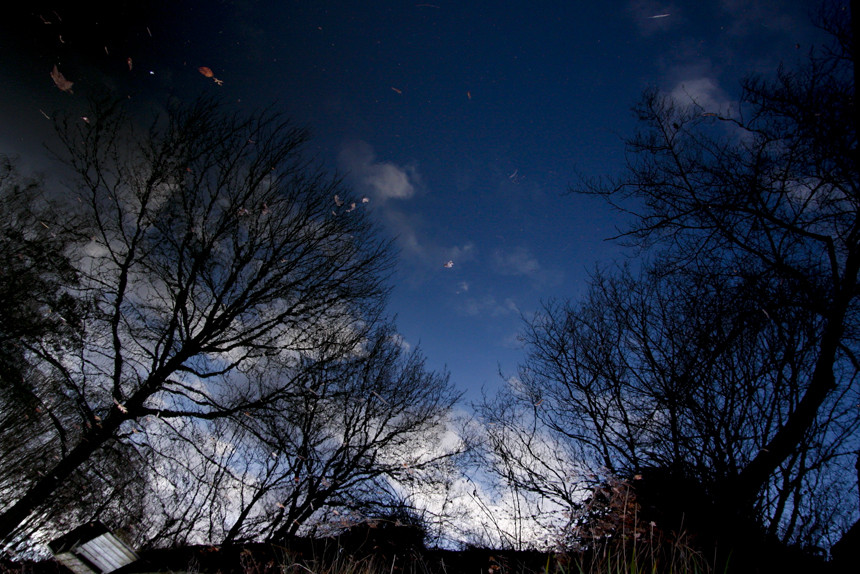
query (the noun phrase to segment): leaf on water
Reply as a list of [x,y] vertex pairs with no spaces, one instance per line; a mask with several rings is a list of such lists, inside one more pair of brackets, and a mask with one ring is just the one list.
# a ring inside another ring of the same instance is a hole
[[344,203],[344,201],[338,196],[340,195],[335,195],[334,197],[334,201],[337,206],[339,207],[343,205]]
[[67,80],[63,75],[58,69],[55,64],[50,74],[50,75],[56,86],[61,90],[69,93],[73,93],[72,90],[73,82]]
[[454,264],[455,263],[451,260],[450,260],[443,264],[444,269],[445,268],[453,268]]
[[221,86],[223,85],[223,81],[214,76],[214,72],[210,68],[205,66],[202,66],[197,69],[204,77],[211,78],[217,85]]

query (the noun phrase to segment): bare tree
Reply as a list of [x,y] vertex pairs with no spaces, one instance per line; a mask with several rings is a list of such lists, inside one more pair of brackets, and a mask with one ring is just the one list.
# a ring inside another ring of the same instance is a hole
[[630,216],[631,227],[619,236],[642,249],[658,248],[657,265],[635,280],[628,274],[595,276],[590,294],[580,305],[549,305],[525,331],[530,354],[513,389],[509,422],[525,412],[534,423],[517,444],[531,445],[550,440],[570,445],[572,457],[628,476],[653,466],[700,479],[717,510],[736,519],[761,521],[789,542],[825,546],[857,516],[854,480],[848,471],[858,448],[857,384],[858,276],[860,269],[860,169],[857,153],[857,116],[852,45],[844,22],[836,12],[827,24],[834,33],[834,44],[796,70],[780,69],[773,80],[747,79],[739,112],[733,115],[684,104],[649,90],[636,108],[642,129],[627,142],[627,168],[615,179],[587,182],[573,191],[601,195]]
[[[690,495],[719,500],[739,529],[733,510],[735,478],[768,442],[801,399],[815,362],[815,317],[799,312],[779,323],[769,317],[778,311],[758,298],[755,273],[751,271],[747,281],[721,282],[691,274],[663,273],[650,268],[637,277],[626,269],[613,274],[595,273],[588,297],[576,304],[549,304],[527,327],[524,337],[529,353],[514,382],[501,396],[482,406],[494,459],[493,467],[506,483],[546,497],[576,513],[583,509],[583,487],[603,483],[606,474],[629,479],[658,469],[677,484],[667,496],[682,501],[681,486],[688,480],[702,488]],[[848,392],[828,397],[825,410],[795,450],[763,487],[760,497],[746,511],[787,542],[822,542],[852,514],[852,504],[835,504],[828,492],[841,483],[842,468],[854,458],[859,420],[852,408],[854,398]],[[804,534],[796,530],[798,517],[826,516],[831,519],[803,525]],[[843,365],[847,385],[856,374],[848,365]],[[717,528],[718,516],[705,517]]]
[[[4,495],[0,511],[0,538],[7,542],[27,533],[45,512],[53,495],[98,468],[94,461],[117,448],[148,452],[146,421],[154,417],[164,421],[216,420],[263,408],[285,393],[293,393],[296,378],[286,378],[261,386],[251,374],[258,362],[272,355],[285,362],[301,362],[322,334],[349,349],[361,341],[380,315],[386,292],[384,278],[392,262],[390,249],[361,210],[347,212],[338,205],[350,192],[301,156],[306,133],[271,112],[242,116],[206,100],[173,108],[142,135],[119,105],[100,105],[83,121],[77,116],[59,124],[66,160],[78,179],[67,208],[81,226],[68,230],[77,241],[62,253],[73,263],[79,282],[63,282],[59,290],[87,304],[75,341],[26,340],[21,343],[38,376],[29,377],[34,395],[48,407],[69,412],[46,436],[59,454]],[[15,463],[4,459],[4,469]],[[52,384],[39,384],[40,376]]]
[[[306,534],[329,524],[333,531],[349,526],[356,516],[373,517],[386,514],[404,504],[398,493],[407,491],[410,483],[434,484],[467,445],[448,434],[450,411],[457,397],[445,375],[428,371],[419,352],[404,350],[391,325],[383,324],[347,354],[338,341],[318,341],[314,355],[298,363],[269,360],[252,375],[266,388],[278,388],[286,380],[293,381],[289,392],[280,393],[265,405],[227,419],[212,421],[219,426],[201,432],[203,439],[187,444],[188,429],[174,429],[183,456],[175,456],[176,464],[194,466],[166,471],[165,477],[185,477],[186,485],[169,487],[171,495],[182,494],[189,499],[173,505],[160,534],[148,537],[172,543],[205,540],[234,542],[238,540],[281,539],[299,533]],[[184,514],[188,508],[224,509],[222,513]]]
[[624,235],[642,245],[663,244],[677,267],[692,269],[706,260],[719,261],[726,277],[737,277],[742,269],[754,269],[763,293],[780,293],[773,320],[781,323],[798,309],[816,314],[816,359],[798,403],[769,436],[767,442],[739,472],[733,489],[742,498],[751,503],[781,463],[791,456],[815,422],[828,398],[846,381],[838,377],[841,361],[854,361],[858,272],[860,268],[860,197],[853,53],[849,50],[850,40],[842,36],[846,27],[836,26],[837,40],[822,56],[813,56],[805,66],[795,70],[780,69],[774,80],[750,79],[745,83],[740,116],[727,118],[696,106],[683,106],[655,92],[648,92],[637,109],[643,130],[628,142],[629,162],[626,174],[611,182],[594,184],[583,191],[603,195],[619,207],[628,200],[636,201],[632,229]]
[[391,326],[385,326],[371,336],[356,353],[326,364],[325,368],[312,370],[299,405],[291,405],[292,416],[282,421],[288,428],[270,430],[269,437],[278,437],[274,450],[279,456],[294,457],[286,474],[290,482],[282,482],[273,492],[278,502],[269,530],[275,538],[296,533],[323,507],[362,512],[366,515],[386,514],[386,506],[401,504],[399,498],[392,490],[393,485],[436,481],[434,474],[454,456],[461,453],[465,445],[458,439],[442,443],[449,428],[450,410],[458,396],[449,384],[447,375],[426,370],[423,357],[416,351],[405,351]]
[[[60,377],[44,366],[31,350],[35,346],[78,352],[87,303],[73,296],[68,289],[80,287],[78,273],[65,250],[75,241],[69,230],[74,228],[74,221],[63,217],[44,192],[41,181],[20,176],[9,158],[3,157],[0,169],[0,205],[2,236],[0,245],[3,273],[0,279],[0,488],[6,501],[22,494],[35,477],[45,475],[50,467],[66,454],[69,435],[79,422],[73,401],[54,401],[50,395],[62,396],[65,391]],[[49,521],[60,527],[91,519],[97,514],[109,521],[118,515],[136,516],[140,507],[135,498],[122,497],[129,487],[140,484],[141,459],[134,450],[110,443],[93,460],[93,464],[53,495],[51,503],[37,520],[41,523]]]

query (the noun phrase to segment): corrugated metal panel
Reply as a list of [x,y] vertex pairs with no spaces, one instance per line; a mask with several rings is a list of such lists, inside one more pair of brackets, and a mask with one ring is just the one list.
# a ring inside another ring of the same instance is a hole
[[136,560],[137,556],[119,539],[111,533],[106,533],[80,545],[74,552],[84,557],[103,573],[108,573]]
[[119,538],[112,533],[99,522],[93,522],[81,526],[48,544],[58,560],[69,567],[76,574],[106,574],[133,562],[137,560],[136,554]]
[[98,574],[81,561],[79,558],[70,552],[64,552],[59,554],[55,555],[56,560],[65,566],[75,574]]

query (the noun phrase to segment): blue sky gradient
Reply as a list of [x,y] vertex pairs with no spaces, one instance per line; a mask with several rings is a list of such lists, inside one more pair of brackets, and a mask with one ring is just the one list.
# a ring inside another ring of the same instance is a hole
[[[623,138],[637,128],[630,110],[644,89],[657,86],[683,103],[695,100],[708,111],[736,110],[740,79],[747,74],[766,74],[805,57],[824,35],[811,24],[818,2],[762,0],[677,1],[399,1],[238,1],[123,2],[104,10],[89,2],[35,2],[15,9],[2,25],[0,77],[0,153],[20,155],[31,169],[51,171],[40,145],[50,139],[50,114],[83,105],[88,92],[108,87],[146,106],[161,106],[170,96],[190,99],[204,92],[251,109],[270,105],[312,129],[311,151],[325,166],[342,174],[385,231],[395,238],[400,254],[389,307],[407,344],[421,346],[433,368],[446,368],[471,401],[502,383],[498,371],[511,375],[523,353],[516,338],[522,324],[545,299],[575,297],[584,291],[589,270],[627,255],[611,238],[624,220],[597,199],[568,195],[567,188],[579,178],[613,174],[624,166]],[[54,64],[74,85],[74,95],[57,90],[49,76]],[[198,73],[199,66],[209,67],[223,86]]]

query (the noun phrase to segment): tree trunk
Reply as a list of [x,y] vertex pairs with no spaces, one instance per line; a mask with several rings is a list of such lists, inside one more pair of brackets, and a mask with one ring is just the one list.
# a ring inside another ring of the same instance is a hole
[[113,412],[106,419],[102,426],[86,434],[78,445],[73,448],[65,457],[61,459],[53,469],[30,487],[24,495],[0,515],[0,541],[10,541],[18,528],[33,512],[43,505],[61,484],[67,479],[84,463],[113,435],[115,430],[121,425],[124,419],[118,412]]
[[820,340],[818,356],[810,384],[795,410],[768,443],[740,473],[731,494],[743,504],[751,503],[771,475],[802,441],[805,433],[813,424],[821,406],[827,397],[836,386],[834,375],[834,366],[844,331],[845,320],[857,283],[857,277],[860,270],[860,255],[853,253],[848,256],[843,277],[835,295]]

